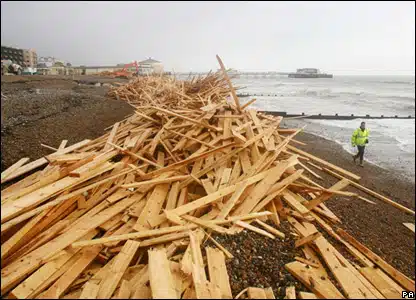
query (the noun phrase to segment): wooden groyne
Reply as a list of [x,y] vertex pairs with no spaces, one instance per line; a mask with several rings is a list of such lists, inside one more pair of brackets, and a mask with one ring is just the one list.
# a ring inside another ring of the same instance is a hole
[[392,116],[386,116],[382,115],[376,116],[374,115],[372,116],[368,114],[364,115],[356,115],[352,114],[348,115],[341,115],[337,114],[331,115],[325,115],[320,113],[318,114],[309,115],[302,112],[301,114],[288,114],[287,112],[279,111],[260,111],[260,112],[274,115],[279,116],[285,117],[285,119],[292,118],[318,119],[323,120],[342,120],[365,119],[414,119],[415,117],[410,115],[406,116],[400,116],[396,115]]

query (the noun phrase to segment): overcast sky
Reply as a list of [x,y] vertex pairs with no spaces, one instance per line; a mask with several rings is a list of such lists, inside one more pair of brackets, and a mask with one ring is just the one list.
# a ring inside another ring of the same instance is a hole
[[415,74],[415,5],[414,1],[402,2],[199,2],[45,2],[13,2],[1,1],[1,45],[36,49],[39,56],[52,56],[70,62],[74,65],[111,65],[145,59],[150,56],[163,62],[166,70],[185,71],[204,71],[219,68],[215,56],[219,54],[228,68],[251,71],[293,71],[297,68],[314,67],[336,74]]

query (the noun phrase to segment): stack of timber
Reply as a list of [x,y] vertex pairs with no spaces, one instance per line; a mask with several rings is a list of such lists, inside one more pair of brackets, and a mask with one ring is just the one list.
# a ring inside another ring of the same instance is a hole
[[[294,138],[301,129],[279,129],[282,118],[263,115],[240,104],[222,63],[218,56],[222,72],[183,82],[173,81],[164,77],[141,78],[112,90],[110,94],[133,104],[137,113],[113,125],[106,134],[94,140],[87,140],[68,147],[64,140],[56,152],[31,163],[25,157],[0,175],[3,184],[32,171],[28,176],[2,190],[1,211],[1,296],[13,298],[127,299],[132,298],[218,298],[248,297],[271,299],[275,297],[271,288],[248,287],[237,295],[231,292],[226,262],[236,255],[217,242],[214,247],[204,247],[211,234],[235,234],[243,230],[253,231],[270,239],[284,239],[284,234],[279,229],[280,222],[288,222],[296,239],[295,247],[305,254],[284,267],[304,286],[304,290],[286,288],[286,298],[399,298],[402,290],[414,290],[414,282],[394,268],[343,230],[333,227],[341,221],[322,203],[335,195],[354,198],[356,194],[342,190],[359,179],[358,176],[296,148],[298,142]],[[338,176],[340,180],[328,190],[311,179],[314,173],[300,161],[307,161]],[[354,257],[354,262],[346,257],[327,239],[329,234]]]

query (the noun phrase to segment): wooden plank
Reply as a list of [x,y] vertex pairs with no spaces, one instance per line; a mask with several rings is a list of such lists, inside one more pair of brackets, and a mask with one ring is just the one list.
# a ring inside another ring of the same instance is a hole
[[128,281],[126,280],[122,280],[121,283],[120,287],[118,291],[112,299],[129,299],[131,294],[130,285]]
[[374,268],[370,267],[364,267],[359,269],[359,272],[373,285],[377,288],[377,290],[381,292],[383,296],[387,299],[402,299],[402,297],[400,293],[396,290],[386,281],[378,274]]
[[318,298],[329,299],[345,299],[345,297],[340,293],[327,276],[323,276],[317,269],[313,268],[299,262],[291,262],[293,263],[286,264],[285,267],[294,277],[300,281],[307,287],[314,292],[314,293]]
[[309,212],[309,210],[299,202],[297,198],[298,198],[297,195],[288,190],[284,190],[282,194],[283,198],[290,206],[301,214],[308,214]]
[[268,231],[273,234],[279,237],[284,238],[285,238],[285,234],[276,229],[269,225],[257,219],[255,219],[256,222],[263,227]]
[[311,293],[305,292],[300,291],[298,294],[300,299],[318,299],[315,294]]
[[301,247],[302,246],[313,241],[317,238],[323,235],[320,234],[322,233],[317,232],[310,235],[304,237],[300,239],[295,242],[295,248]]
[[267,232],[249,224],[242,221],[235,221],[234,223],[239,226],[244,228],[255,232],[264,236],[268,237],[272,239],[275,239],[275,236]]
[[1,173],[1,183],[3,183],[4,179],[6,179],[22,166],[28,161],[31,159],[27,157],[21,159],[5,170]]
[[150,197],[147,201],[145,206],[140,215],[135,226],[133,227],[136,231],[140,231],[144,228],[150,228],[152,223],[153,218],[156,218],[159,214],[162,208],[169,190],[170,184],[166,183],[167,184],[160,184],[155,187]]
[[[33,170],[42,166],[48,163],[48,160],[44,157],[27,164],[23,166],[22,166],[6,178],[1,182],[2,184],[13,179]],[[65,154],[71,152],[84,146],[90,142],[91,141],[87,139],[80,142],[63,149],[56,152],[56,154]],[[50,155],[46,157],[53,157],[54,153]]]
[[232,294],[227,271],[225,263],[225,259],[224,254],[220,250],[209,247],[205,247],[206,251],[210,281],[219,287],[221,291],[222,299],[232,299]]
[[[399,209],[405,212],[410,214],[415,215],[414,211],[398,203],[382,195],[363,186],[355,182],[351,181],[350,184],[357,188],[378,199]],[[323,168],[326,172],[332,175],[341,179],[345,178],[344,177],[326,168]]]
[[152,294],[153,299],[178,299],[178,296],[176,292],[174,283],[173,278],[166,253],[166,250],[163,248],[158,250],[148,250],[149,262],[149,277]]
[[345,294],[348,298],[360,299],[369,298],[374,298],[374,295],[370,294],[370,293],[354,274],[350,272],[350,270],[339,261],[334,252],[336,251],[327,241],[323,236],[316,238],[314,242],[319,252],[324,259],[328,267],[331,271],[343,290]]
[[111,146],[107,143],[113,143],[114,139],[119,128],[120,123],[118,122],[116,122],[113,126],[111,131],[108,137],[107,142],[104,146],[103,151],[105,151],[111,149]]
[[205,124],[197,120],[192,119],[188,117],[175,113],[169,110],[164,109],[160,107],[155,107],[151,107],[159,111],[163,112],[168,115],[174,116],[185,120],[203,127],[205,127],[214,131],[222,132],[222,128],[218,128],[210,125],[209,124]]
[[301,257],[297,257],[296,255],[295,260],[296,260],[307,265],[311,266],[315,268],[320,268],[321,266],[322,265],[313,262],[307,259]]
[[99,288],[99,284],[88,281],[84,286],[84,287],[80,296],[79,299],[96,299],[98,294]]
[[218,219],[225,219],[231,211],[232,209],[241,197],[244,192],[249,185],[247,181],[244,181],[237,183],[236,189],[234,193],[233,193],[231,197],[225,204],[217,218]]
[[[323,192],[320,196],[310,201],[305,206],[310,210],[311,210],[316,207],[323,202],[329,199],[332,195],[332,193]],[[350,182],[349,180],[344,178],[345,179],[343,179],[339,181],[328,189],[328,190],[332,190],[337,191],[342,189],[348,186]]]
[[1,222],[3,223],[23,213],[31,208],[44,202],[55,194],[87,180],[107,171],[115,167],[117,165],[108,163],[104,165],[100,166],[88,173],[79,178],[65,177],[57,181],[24,196],[15,201],[6,204],[2,206],[1,215]]
[[109,299],[112,295],[116,289],[124,273],[127,269],[136,252],[138,249],[140,243],[135,241],[130,241],[129,239],[123,247],[121,252],[115,257],[114,262],[109,271],[109,274],[101,282],[99,291],[97,297],[103,299]]
[[95,216],[77,224],[76,226],[72,226],[70,230],[61,235],[22,258],[19,262],[13,263],[1,270],[2,277],[1,286],[2,294],[13,287],[17,283],[24,278],[27,273],[30,273],[35,270],[46,260],[57,254],[57,253],[85,235],[93,229],[97,227],[122,211],[135,202],[135,199],[125,198],[111,207],[103,211]]
[[250,193],[241,204],[233,213],[233,215],[246,214],[251,212],[259,202],[268,192],[271,188],[280,178],[286,169],[295,164],[296,164],[297,160],[295,156],[286,161],[282,161],[277,164],[277,166],[267,170],[267,175],[254,187]]
[[[75,261],[80,257],[76,256],[80,249],[70,249],[66,251],[63,251],[61,255],[57,258],[46,263],[38,269],[20,284],[12,290],[10,294],[14,297],[21,299],[28,299],[33,298],[37,296],[42,292],[64,273],[67,269],[71,267]],[[83,237],[90,240],[99,231],[91,231]]]
[[224,77],[228,84],[231,94],[239,112],[241,112],[242,111],[239,100],[234,88],[230,79],[228,75],[224,65],[221,59],[217,54],[216,56],[217,60],[220,65]]
[[42,295],[41,299],[55,299],[59,298],[67,291],[70,286],[80,275],[96,257],[103,247],[99,246],[96,246],[87,249],[83,249],[79,259]]
[[207,236],[207,238],[211,240],[226,256],[226,257],[230,259],[234,258],[234,256],[225,248],[218,242],[204,231],[204,232]]
[[293,146],[287,144],[287,148],[299,154],[318,162],[327,167],[343,174],[357,181],[360,180],[361,177],[330,163],[322,159],[312,155]]
[[213,230],[221,234],[227,234],[229,233],[228,229],[222,227],[214,224],[211,223],[213,222],[209,222],[187,215],[183,215],[180,217],[188,221],[196,224],[200,226],[205,227],[209,229]]
[[103,244],[128,240],[141,239],[154,236],[163,235],[171,233],[194,229],[199,226],[193,225],[179,225],[177,226],[172,226],[164,228],[159,229],[155,229],[145,230],[137,232],[118,235],[109,236],[107,237],[99,238],[92,240],[83,240],[76,242],[72,243],[72,248],[84,247]]
[[413,223],[403,223],[403,225],[409,229],[414,233],[415,233],[415,224]]
[[276,299],[276,298],[271,287],[267,288],[265,288],[264,291],[266,295],[266,299]]
[[415,282],[396,269],[394,268],[373,252],[358,241],[350,235],[345,231],[340,228],[336,230],[339,235],[356,248],[371,260],[375,264],[378,266],[394,279],[398,283],[408,291],[415,291]]
[[[180,216],[210,203],[217,201],[223,197],[228,195],[232,193],[237,189],[237,185],[234,185],[227,187],[217,191],[217,192],[213,193],[187,204],[182,205],[171,211]],[[247,183],[252,184],[263,179],[269,172],[271,170],[267,170],[248,179],[247,178]]]
[[247,291],[249,299],[266,299],[267,297],[265,292],[264,289],[261,288],[249,287]]
[[296,291],[294,286],[288,286],[290,287],[286,287],[285,293],[286,295],[285,299],[296,299]]

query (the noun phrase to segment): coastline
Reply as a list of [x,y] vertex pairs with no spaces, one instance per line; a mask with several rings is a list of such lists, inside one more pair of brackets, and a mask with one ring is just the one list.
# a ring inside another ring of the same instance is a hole
[[[401,223],[414,223],[414,216],[405,213],[353,187],[346,187],[346,191],[354,192],[376,203],[375,205],[355,198],[333,197],[326,202],[327,207],[333,211],[342,221],[341,227],[350,233],[374,252],[379,255],[389,263],[402,272],[413,279],[415,278],[415,235]],[[353,164],[351,154],[344,150],[342,146],[335,142],[310,133],[300,132],[295,139],[308,145],[302,146],[298,144],[293,145],[327,161],[361,176],[360,184],[385,196],[415,211],[415,184],[408,178],[393,170],[387,170],[365,161],[363,169]],[[306,172],[309,177],[319,184],[327,188],[336,183],[338,179],[307,164],[311,170],[322,176],[323,180],[316,179]]]

